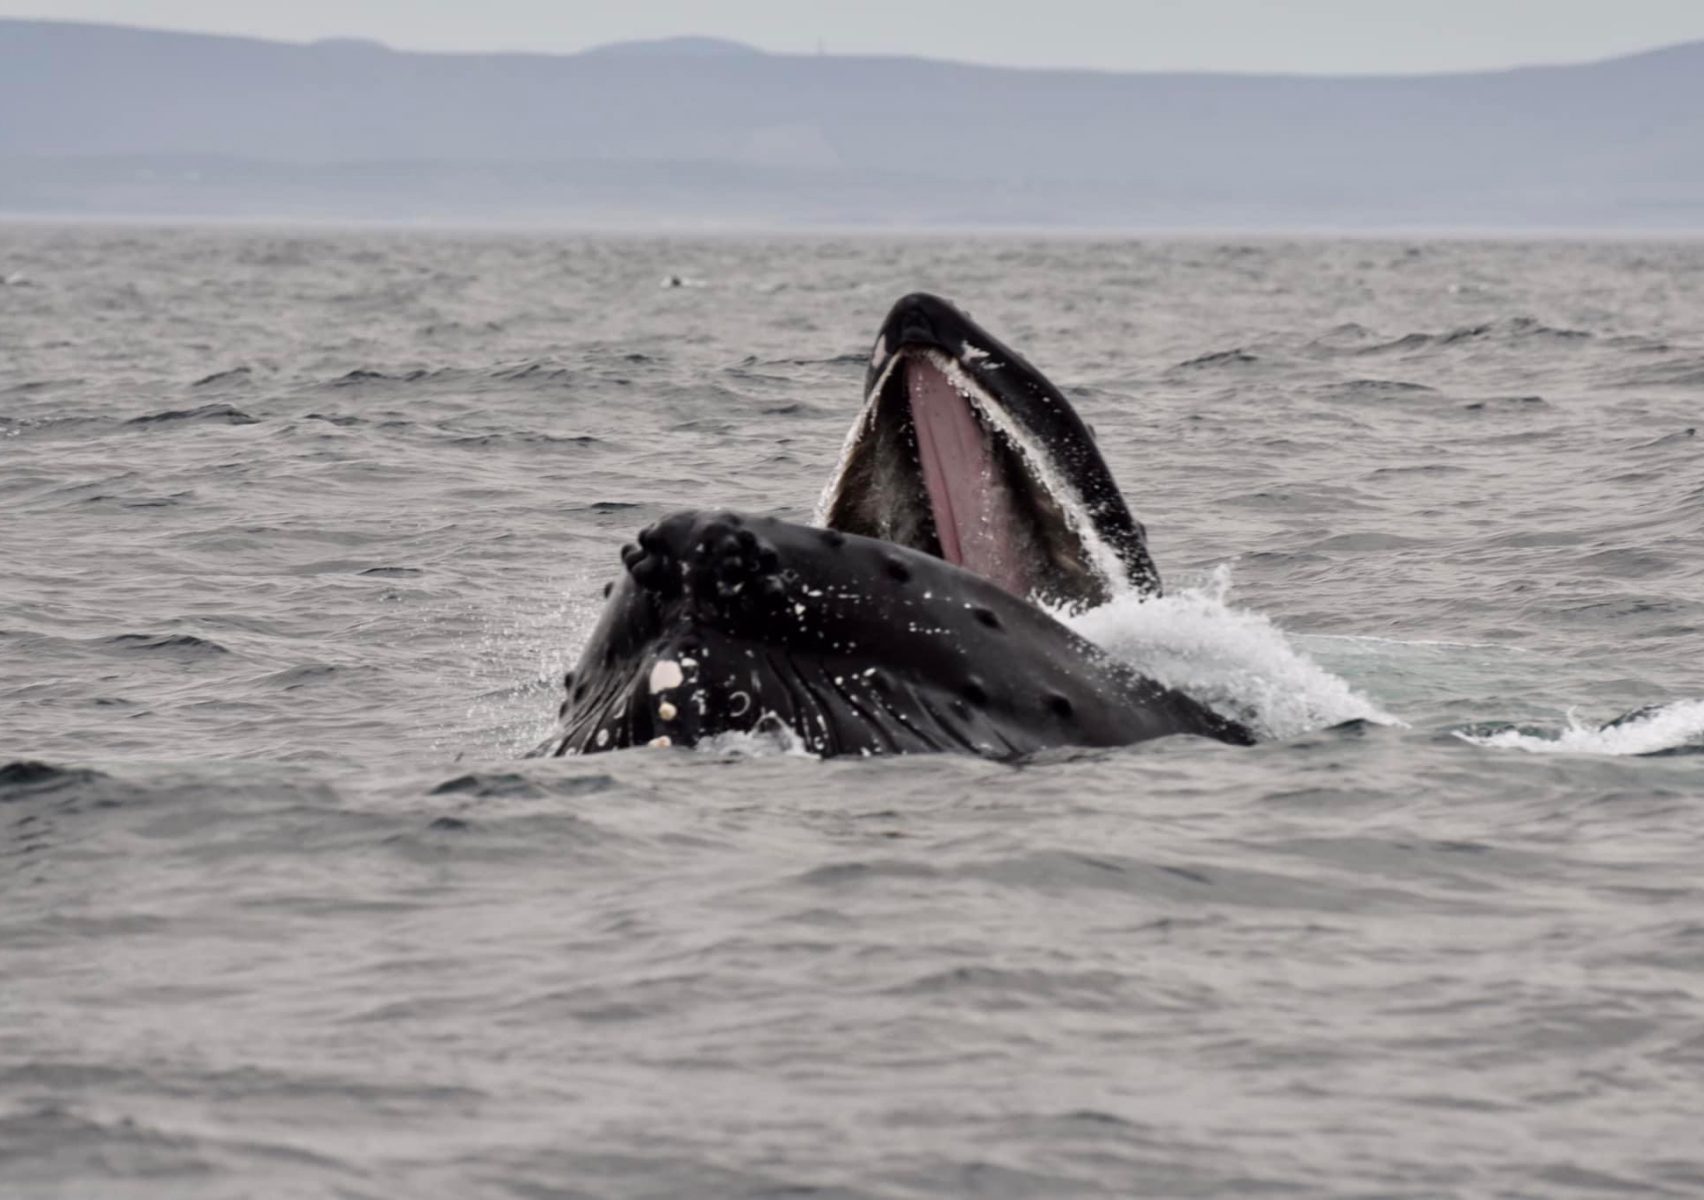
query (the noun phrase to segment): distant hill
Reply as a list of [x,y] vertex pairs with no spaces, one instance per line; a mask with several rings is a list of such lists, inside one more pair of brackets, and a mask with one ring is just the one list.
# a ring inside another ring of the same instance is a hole
[[762,52],[746,44],[725,39],[706,37],[681,36],[670,38],[613,43],[592,48],[583,52],[584,55],[650,56],[756,55]]
[[405,53],[356,39],[302,44],[46,21],[0,20],[0,212],[349,217],[579,223],[1299,227],[1704,228],[1704,42],[1591,64],[1470,74],[1342,78],[1007,69],[909,58],[771,54],[721,39],[685,38],[605,47],[575,55]]

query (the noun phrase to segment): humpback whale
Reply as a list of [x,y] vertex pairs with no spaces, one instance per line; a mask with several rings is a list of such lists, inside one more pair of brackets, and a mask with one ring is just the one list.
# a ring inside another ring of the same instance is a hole
[[606,589],[606,607],[568,678],[557,730],[535,753],[562,755],[647,745],[691,745],[726,732],[784,731],[818,755],[953,751],[1007,759],[1058,746],[1116,746],[1182,733],[1250,745],[1250,730],[1105,654],[1050,615],[1047,609],[1084,609],[1120,594],[1158,595],[1162,586],[1144,538],[1086,427],[1064,396],[1039,371],[945,300],[919,292],[899,300],[880,329],[870,360],[863,404],[809,526],[734,512],[684,511],[646,528],[621,554],[624,573]]

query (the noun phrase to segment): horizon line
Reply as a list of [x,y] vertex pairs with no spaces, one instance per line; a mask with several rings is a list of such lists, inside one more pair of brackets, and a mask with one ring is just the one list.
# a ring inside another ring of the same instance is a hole
[[351,233],[632,239],[698,237],[710,240],[833,237],[860,240],[904,240],[949,237],[996,240],[1317,241],[1497,241],[1527,243],[1563,241],[1692,243],[1704,240],[1704,225],[1664,226],[1590,225],[1405,224],[1348,226],[1313,223],[1257,225],[938,224],[924,223],[891,225],[804,221],[799,223],[673,220],[614,222],[583,218],[394,218],[345,215],[75,212],[0,211],[0,228],[37,227],[231,231],[258,230],[311,233]]
[[[1519,62],[1493,67],[1446,67],[1422,70],[1374,71],[1311,71],[1291,69],[1238,69],[1203,67],[1144,68],[1022,64],[941,58],[898,52],[853,52],[773,50],[721,35],[689,33],[628,39],[585,46],[575,50],[551,50],[494,48],[445,50],[398,46],[382,39],[360,34],[330,34],[307,40],[247,33],[59,17],[11,16],[0,14],[0,24],[29,24],[113,30],[155,35],[194,37],[306,49],[340,46],[389,54],[443,57],[514,57],[570,59],[624,48],[665,45],[671,42],[720,43],[730,48],[724,54],[785,59],[909,60],[996,71],[1123,76],[1198,76],[1254,79],[1361,80],[1430,79],[1589,67],[1704,45],[1704,37],[1659,43],[1598,58]],[[686,52],[682,57],[715,58],[719,54]]]

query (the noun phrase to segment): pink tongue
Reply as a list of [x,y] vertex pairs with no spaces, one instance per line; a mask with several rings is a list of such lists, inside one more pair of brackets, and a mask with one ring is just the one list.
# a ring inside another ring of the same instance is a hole
[[922,470],[944,558],[996,582],[1016,595],[1027,595],[1031,583],[1010,552],[1015,521],[1010,497],[996,476],[986,434],[967,401],[940,371],[922,359],[910,358],[904,366]]

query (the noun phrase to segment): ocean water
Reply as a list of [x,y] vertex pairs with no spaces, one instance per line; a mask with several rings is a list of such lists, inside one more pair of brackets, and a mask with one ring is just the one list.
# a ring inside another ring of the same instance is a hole
[[[902,238],[646,239],[27,226],[0,227],[0,843],[0,1194],[10,1197],[1571,1197],[1704,1195],[1704,244]],[[1271,740],[1249,751],[1184,739],[1007,765],[951,757],[818,762],[761,740],[553,761],[519,757],[544,735],[621,543],[656,516],[699,505],[808,517],[856,407],[871,336],[893,298],[920,287],[952,296],[1051,375],[1082,409],[1149,535],[1170,595],[1073,617],[1084,633],[1213,702],[1251,711]]]

